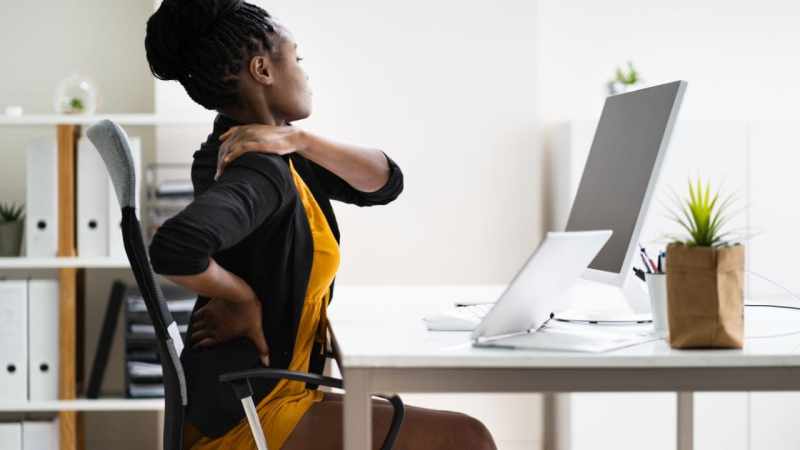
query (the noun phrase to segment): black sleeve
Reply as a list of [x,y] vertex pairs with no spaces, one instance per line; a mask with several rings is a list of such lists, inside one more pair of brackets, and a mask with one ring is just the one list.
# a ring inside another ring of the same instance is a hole
[[390,170],[389,177],[385,185],[378,190],[373,192],[365,192],[355,189],[344,180],[334,173],[310,160],[309,161],[310,165],[321,185],[326,191],[331,199],[360,206],[365,206],[382,205],[387,204],[396,199],[403,190],[403,175],[400,168],[389,156],[384,153]]
[[189,275],[201,273],[207,269],[210,257],[217,251],[231,247],[243,239],[273,214],[280,206],[285,195],[285,185],[280,166],[280,157],[252,152],[241,156],[232,162],[214,184],[196,198],[183,210],[163,223],[156,232],[149,246],[149,252],[153,268],[156,273],[168,275]]

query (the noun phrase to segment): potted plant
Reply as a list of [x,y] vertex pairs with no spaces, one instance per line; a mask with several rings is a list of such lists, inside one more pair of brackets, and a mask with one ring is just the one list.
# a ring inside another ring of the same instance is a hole
[[641,88],[644,84],[638,72],[633,66],[632,62],[627,61],[627,71],[621,67],[617,67],[614,78],[607,82],[608,94],[613,95],[619,94]]
[[699,179],[695,185],[689,180],[689,199],[682,199],[675,194],[678,210],[672,212],[672,218],[688,233],[667,246],[666,270],[669,335],[670,345],[674,348],[742,348],[744,335],[744,297],[743,293],[745,256],[744,246],[740,243],[730,241],[734,233],[724,230],[732,216],[729,211],[733,201],[733,195],[721,200],[719,192],[712,192],[710,184],[703,185]]
[[0,256],[19,256],[21,247],[23,227],[23,207],[14,203],[0,203]]

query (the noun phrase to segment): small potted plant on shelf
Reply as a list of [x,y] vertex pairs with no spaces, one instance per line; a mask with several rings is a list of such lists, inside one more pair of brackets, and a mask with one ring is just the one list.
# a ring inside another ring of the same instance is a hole
[[644,84],[638,71],[634,67],[630,60],[627,64],[627,70],[626,70],[619,66],[616,70],[614,78],[607,82],[608,94],[613,95],[619,94],[634,90],[641,88]]
[[24,217],[23,216],[23,206],[12,203],[0,203],[0,256],[19,256],[21,247]]
[[732,216],[730,212],[734,197],[729,196],[721,200],[719,192],[712,192],[710,184],[703,185],[700,179],[694,184],[689,180],[689,199],[681,199],[676,193],[675,200],[679,209],[672,211],[671,216],[686,232],[686,236],[674,240],[667,247],[666,269],[669,339],[672,348],[742,348],[744,335],[744,305],[743,296],[745,249],[741,243],[732,241],[735,236],[732,231],[725,231]]

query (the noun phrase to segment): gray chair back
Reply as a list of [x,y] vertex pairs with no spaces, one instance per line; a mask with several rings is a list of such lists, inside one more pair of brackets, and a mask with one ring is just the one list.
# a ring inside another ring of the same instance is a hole
[[[182,450],[184,416],[187,399],[186,381],[180,359],[183,343],[178,327],[169,310],[152,268],[143,237],[136,210],[135,172],[127,135],[120,126],[109,120],[103,120],[87,129],[87,135],[101,156],[109,174],[122,212],[121,231],[128,259],[155,330],[160,361],[162,366],[165,392],[165,405],[163,446],[164,450]],[[109,232],[116,232],[113,228]]]

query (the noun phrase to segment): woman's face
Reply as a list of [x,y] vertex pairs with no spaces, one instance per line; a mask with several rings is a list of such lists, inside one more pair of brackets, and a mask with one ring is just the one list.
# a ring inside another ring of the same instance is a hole
[[287,31],[281,30],[283,37],[280,41],[278,51],[273,53],[272,59],[273,63],[273,74],[274,82],[270,87],[269,98],[270,108],[273,113],[279,115],[289,122],[306,118],[311,114],[312,96],[308,81],[308,77],[299,62],[303,60],[298,53],[298,45]]

